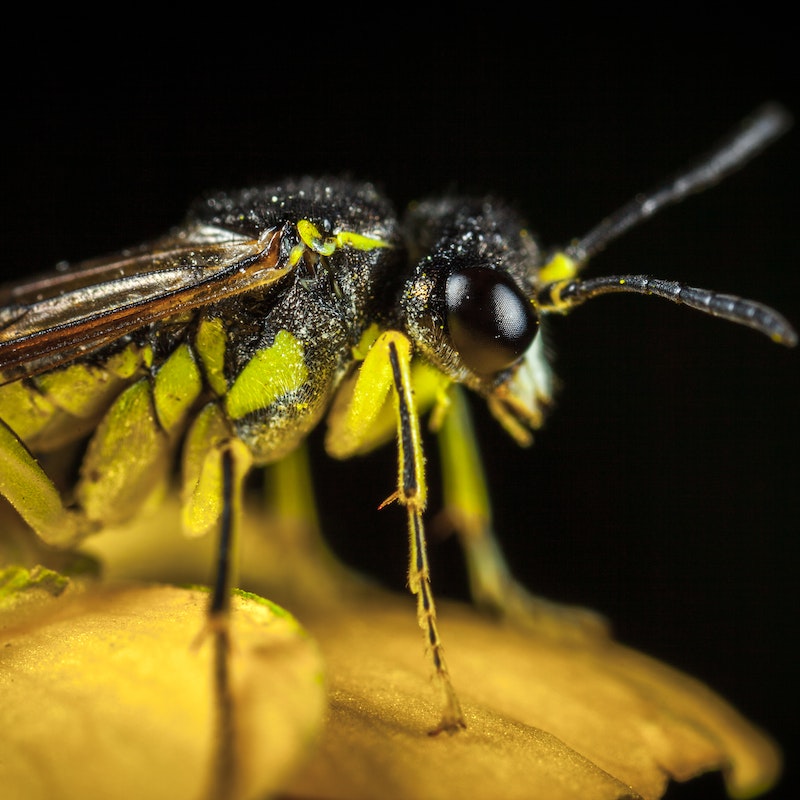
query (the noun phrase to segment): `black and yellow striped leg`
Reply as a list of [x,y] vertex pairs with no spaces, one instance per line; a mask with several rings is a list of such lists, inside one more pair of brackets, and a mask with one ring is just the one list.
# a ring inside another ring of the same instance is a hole
[[465,726],[462,712],[445,661],[442,643],[438,631],[436,611],[431,585],[423,520],[427,493],[418,414],[415,405],[410,374],[411,344],[405,335],[396,331],[387,331],[378,336],[368,350],[345,402],[337,406],[330,417],[325,449],[335,458],[347,458],[370,449],[376,441],[376,428],[382,429],[383,412],[389,395],[393,395],[398,447],[398,476],[397,489],[382,505],[397,501],[407,509],[410,556],[408,581],[410,589],[417,599],[418,621],[424,633],[443,698],[442,718],[432,733],[455,731]]
[[[452,685],[438,630],[435,603],[431,587],[424,526],[422,518],[426,497],[424,466],[418,419],[413,400],[409,370],[409,350],[407,340],[401,338],[400,342],[391,338],[387,343],[397,406],[399,469],[398,492],[390,499],[396,499],[407,508],[410,552],[408,581],[410,590],[417,598],[418,622],[425,635],[443,697],[442,717],[438,726],[430,733],[451,732],[466,727],[458,698]],[[403,346],[402,355],[398,348],[399,343]]]

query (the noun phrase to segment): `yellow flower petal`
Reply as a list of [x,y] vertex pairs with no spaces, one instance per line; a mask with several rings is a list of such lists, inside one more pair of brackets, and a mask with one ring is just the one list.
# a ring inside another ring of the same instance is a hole
[[[465,711],[468,729],[453,736],[428,737],[440,711],[411,597],[383,592],[336,565],[308,530],[270,527],[263,517],[250,513],[243,528],[241,583],[249,589],[275,597],[293,612],[316,639],[327,666],[330,707],[319,747],[307,748],[307,760],[280,792],[282,798],[324,797],[328,800],[435,800],[439,798],[585,800],[662,797],[670,780],[686,780],[705,771],[722,770],[731,796],[754,796],[777,781],[781,757],[774,743],[701,682],[606,638],[577,640],[501,624],[457,603],[440,603],[440,625],[454,684]],[[213,542],[209,539],[188,541],[179,536],[178,510],[173,502],[157,520],[147,520],[92,540],[91,549],[105,563],[108,579],[151,576],[159,579],[196,580],[213,572]],[[58,738],[42,732],[42,749],[57,747]],[[270,694],[264,694],[263,714],[270,713]],[[269,683],[270,667],[265,664],[259,675]]]
[[167,587],[132,588],[66,592],[35,616],[28,614],[20,626],[7,625],[0,635],[0,783],[4,800],[50,800],[62,798],[208,798],[217,766],[227,766],[229,741],[216,741],[221,707],[233,717],[236,740],[233,752],[237,782],[225,798],[258,798],[276,790],[308,752],[323,718],[324,689],[317,650],[292,618],[271,605],[250,597],[235,597],[231,630],[230,687],[232,702],[224,705],[214,687],[215,633],[202,637],[208,593]]

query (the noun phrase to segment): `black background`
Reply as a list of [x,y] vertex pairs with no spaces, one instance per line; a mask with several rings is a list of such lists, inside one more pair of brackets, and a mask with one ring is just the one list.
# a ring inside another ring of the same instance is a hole
[[[577,27],[577,20],[489,15],[474,19],[380,21],[356,11],[308,19],[298,7],[273,15],[230,16],[233,9],[211,9],[173,29],[160,19],[102,21],[90,38],[80,35],[87,21],[75,18],[33,20],[19,29],[21,53],[5,57],[3,273],[16,276],[117,249],[161,233],[180,219],[188,200],[203,190],[277,179],[288,173],[346,172],[376,181],[402,206],[415,197],[452,188],[502,194],[517,203],[546,244],[562,244],[702,151],[763,100],[778,99],[800,114],[790,24],[761,7],[758,19],[607,21]],[[544,596],[598,608],[612,620],[622,640],[702,678],[780,740],[787,754],[787,778],[768,798],[792,797],[796,786],[797,638],[799,356],[752,332],[655,300],[633,297],[599,298],[557,324],[558,371],[564,386],[556,411],[531,451],[520,452],[484,414],[479,414],[499,533],[517,574]],[[800,126],[743,172],[632,232],[593,262],[594,274],[644,272],[753,297],[777,306],[800,325],[800,238],[797,234]],[[340,555],[402,590],[406,558],[403,516],[396,509],[374,510],[393,485],[393,454],[341,465],[315,461],[325,529]],[[464,594],[463,568],[455,542],[433,541],[434,588],[442,595]],[[721,780],[714,775],[669,791],[670,798],[723,797]],[[432,510],[439,493],[432,476]]]

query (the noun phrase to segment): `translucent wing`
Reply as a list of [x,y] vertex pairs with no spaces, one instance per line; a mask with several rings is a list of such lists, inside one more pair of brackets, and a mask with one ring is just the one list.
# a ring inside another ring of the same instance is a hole
[[0,288],[0,378],[4,382],[52,368],[98,348],[149,323],[273,283],[293,269],[281,244],[287,226],[272,227],[256,238],[243,237],[219,228],[195,225],[149,245],[111,257],[84,262],[74,267]]

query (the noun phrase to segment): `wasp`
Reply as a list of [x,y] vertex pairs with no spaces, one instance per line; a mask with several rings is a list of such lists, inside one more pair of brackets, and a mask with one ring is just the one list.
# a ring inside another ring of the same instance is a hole
[[[643,193],[564,249],[545,253],[517,212],[498,198],[447,196],[413,203],[401,218],[373,185],[348,179],[304,177],[235,192],[210,193],[194,203],[183,223],[155,242],[4,286],[0,294],[0,490],[34,532],[49,545],[69,548],[103,527],[132,517],[170,481],[174,454],[181,456],[182,525],[190,535],[219,531],[219,558],[209,614],[226,616],[230,560],[244,478],[251,469],[277,463],[297,449],[325,417],[327,454],[340,460],[371,451],[395,436],[398,456],[397,485],[389,499],[406,510],[409,542],[409,587],[417,600],[417,614],[443,697],[438,731],[462,728],[465,722],[444,656],[429,572],[424,522],[427,489],[420,417],[427,413],[440,435],[445,483],[453,485],[473,591],[478,599],[503,610],[524,590],[516,586],[484,519],[485,485],[471,457],[463,456],[472,436],[461,388],[481,396],[500,425],[521,445],[528,445],[552,402],[554,382],[545,337],[548,320],[600,295],[622,291],[655,296],[755,329],[780,344],[794,346],[798,336],[782,315],[758,302],[640,274],[582,277],[588,261],[621,234],[662,208],[710,186],[745,163],[789,128],[789,114],[772,103],[753,114],[708,154],[649,193]],[[42,458],[84,441],[76,481],[60,488],[42,467]]]

